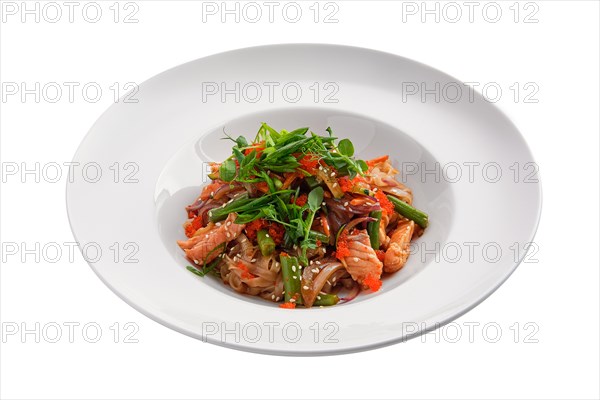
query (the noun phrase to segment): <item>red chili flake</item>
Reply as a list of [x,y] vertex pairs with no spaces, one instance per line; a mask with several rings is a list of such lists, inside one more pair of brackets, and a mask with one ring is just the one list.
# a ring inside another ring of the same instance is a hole
[[256,220],[251,222],[247,224],[245,229],[246,233],[246,235],[251,241],[255,241],[257,237],[257,232],[267,226],[267,221],[263,219],[258,219]]
[[382,250],[375,250],[376,255],[378,259],[382,262],[384,261],[385,257],[385,252]]
[[202,227],[202,218],[200,217],[195,217],[185,228],[185,233],[188,238],[192,237],[195,233],[196,231]]
[[343,176],[345,177],[338,178],[338,180],[337,181],[340,187],[343,192],[348,192],[352,190],[354,185],[351,180],[347,177]]
[[367,286],[373,291],[377,291],[381,288],[382,282],[378,277],[371,275],[369,276],[363,280],[363,283]]
[[262,141],[261,142],[254,144],[250,147],[245,150],[244,151],[244,155],[249,155],[252,151],[256,151],[257,152],[256,157],[259,158],[264,150],[265,150],[265,143],[266,142]]
[[338,178],[338,183],[343,192],[351,192],[355,186],[359,184],[360,183],[366,183],[366,180],[362,177],[357,175],[352,179],[348,179],[350,178],[346,176]]
[[294,309],[296,308],[296,304],[291,302],[287,302],[279,305],[280,308],[290,309]]
[[295,200],[293,195],[291,198],[291,202],[296,204],[297,205],[302,207],[303,206],[307,203],[308,198],[307,194],[302,194],[296,199]]
[[273,239],[276,244],[281,244],[283,241],[285,233],[285,228],[281,224],[274,222],[270,222],[269,227],[269,236]]
[[247,266],[240,261],[237,263],[237,267],[242,271],[241,277],[244,279],[252,279],[256,277],[251,273],[248,270]]
[[338,239],[335,253],[335,257],[340,260],[342,260],[346,257],[350,256],[350,253],[348,247],[348,242],[347,238],[348,234],[347,231],[343,231],[340,235]]
[[285,228],[280,224],[275,222],[271,222],[264,219],[258,219],[247,224],[245,229],[247,237],[252,241],[256,241],[257,237],[257,232],[262,229],[268,229],[269,236],[273,239],[276,244],[281,244],[283,241],[285,233]]
[[383,211],[390,215],[394,212],[394,206],[389,200],[385,194],[381,191],[376,191],[375,196],[379,202],[381,207]]
[[[302,168],[303,169],[310,173],[314,173],[319,163],[319,159],[318,155],[311,153],[309,153],[305,155],[300,159],[299,158],[299,162]],[[299,153],[294,156],[299,157],[300,155]]]

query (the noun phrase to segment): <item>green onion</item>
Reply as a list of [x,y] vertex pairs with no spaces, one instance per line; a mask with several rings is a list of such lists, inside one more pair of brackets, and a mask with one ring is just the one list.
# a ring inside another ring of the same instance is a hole
[[261,197],[255,198],[248,198],[248,194],[246,193],[240,196],[229,203],[227,203],[222,207],[210,210],[209,213],[209,221],[216,222],[225,219],[231,213],[237,213],[240,218],[243,213],[250,213],[254,214],[261,211],[260,209],[270,204],[275,203],[278,195],[292,192],[290,191],[279,191],[271,194],[266,194]]
[[240,208],[245,206],[253,201],[252,199],[248,198],[248,194],[245,193],[223,207],[213,209],[208,212],[209,217],[210,221],[215,222],[225,219],[231,212],[239,211]]

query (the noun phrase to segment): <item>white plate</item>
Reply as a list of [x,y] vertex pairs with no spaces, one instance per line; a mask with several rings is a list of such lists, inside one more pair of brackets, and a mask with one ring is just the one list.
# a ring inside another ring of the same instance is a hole
[[[530,151],[514,125],[494,106],[477,94],[471,97],[464,85],[462,98],[456,100],[456,88],[463,84],[440,71],[398,56],[359,48],[309,44],[258,47],[233,51],[193,61],[157,75],[140,86],[136,103],[117,102],[100,117],[80,146],[73,160],[88,168],[84,180],[78,174],[67,186],[67,204],[71,227],[93,270],[107,286],[134,308],[162,324],[183,333],[216,344],[260,353],[307,355],[353,352],[395,343],[431,330],[460,316],[491,294],[516,268],[537,228],[541,206],[541,191]],[[416,206],[430,214],[430,226],[414,246],[415,252],[404,269],[384,281],[383,289],[374,294],[364,294],[350,303],[327,308],[284,310],[261,299],[238,295],[213,277],[198,278],[184,268],[188,264],[174,242],[183,237],[184,207],[196,197],[205,178],[205,162],[224,159],[230,152],[230,142],[221,140],[223,128],[232,135],[254,135],[263,120],[282,130],[306,126],[321,134],[330,125],[336,135],[353,139],[359,157],[366,159],[387,153],[406,173],[403,179],[414,190]],[[414,94],[415,87],[428,89],[440,87],[439,96]],[[221,98],[222,89],[233,90]],[[495,183],[497,170],[503,174]]]

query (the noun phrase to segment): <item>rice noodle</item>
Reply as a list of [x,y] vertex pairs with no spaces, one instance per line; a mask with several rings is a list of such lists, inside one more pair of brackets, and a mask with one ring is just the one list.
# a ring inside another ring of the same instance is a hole
[[[311,307],[316,299],[317,296],[334,273],[344,268],[341,262],[334,260],[328,260],[328,261],[318,266],[319,272],[315,274],[311,266],[304,268],[302,279],[302,297],[304,301],[304,305],[307,307]],[[308,286],[308,290],[304,288]]]

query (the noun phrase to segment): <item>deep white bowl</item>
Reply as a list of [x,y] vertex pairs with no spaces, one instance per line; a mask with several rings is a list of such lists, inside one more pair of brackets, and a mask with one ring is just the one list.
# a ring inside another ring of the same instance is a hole
[[[182,333],[218,344],[256,352],[304,355],[358,351],[401,341],[437,327],[465,313],[488,296],[512,273],[526,252],[522,250],[533,239],[541,210],[541,190],[538,178],[514,173],[515,168],[523,169],[535,161],[516,127],[494,106],[477,94],[452,101],[442,95],[440,102],[408,94],[414,84],[440,88],[462,84],[437,70],[397,56],[358,48],[324,45],[279,45],[238,50],[190,62],[160,74],[140,86],[136,104],[117,102],[100,117],[80,146],[73,160],[82,164],[97,163],[105,174],[116,161],[123,173],[118,178],[106,175],[95,183],[79,178],[67,184],[68,217],[80,246],[93,242],[106,251],[117,242],[123,254],[115,260],[112,253],[89,262],[93,269],[112,290],[132,306],[157,321]],[[378,293],[363,293],[354,301],[333,307],[287,310],[259,298],[239,295],[213,277],[198,278],[184,269],[188,264],[174,241],[184,238],[181,226],[186,217],[184,207],[193,201],[206,181],[206,162],[224,160],[230,153],[231,142],[221,140],[224,134],[254,136],[261,122],[267,122],[281,130],[307,126],[321,135],[329,125],[336,136],[351,138],[359,158],[368,159],[388,153],[397,168],[406,170],[401,179],[414,191],[415,205],[430,215],[430,227],[413,245],[414,253],[401,271],[386,278]],[[280,87],[290,82],[304,90],[300,98],[262,96],[258,101],[241,92],[237,102],[234,96],[207,95],[207,88],[244,86],[248,83],[278,82]],[[338,89],[327,104],[313,95],[315,86]]]

